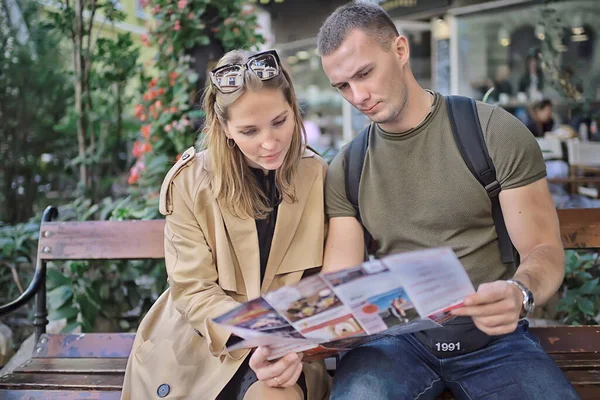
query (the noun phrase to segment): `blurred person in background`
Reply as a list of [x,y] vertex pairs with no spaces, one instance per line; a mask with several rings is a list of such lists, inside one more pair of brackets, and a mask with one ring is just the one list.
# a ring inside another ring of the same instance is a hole
[[555,127],[555,122],[553,118],[553,105],[552,101],[548,99],[543,100],[535,103],[525,111],[523,122],[535,137],[543,137],[547,132],[551,132]]
[[532,102],[541,100],[544,87],[544,77],[539,58],[535,54],[530,54],[526,60],[525,71],[519,81],[518,91],[526,94],[528,100]]

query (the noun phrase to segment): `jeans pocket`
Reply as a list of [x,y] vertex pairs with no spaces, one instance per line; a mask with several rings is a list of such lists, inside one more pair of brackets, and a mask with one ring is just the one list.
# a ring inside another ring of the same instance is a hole
[[537,349],[542,349],[541,342],[539,338],[536,335],[532,333],[527,329],[521,332],[520,332],[522,336],[535,345]]

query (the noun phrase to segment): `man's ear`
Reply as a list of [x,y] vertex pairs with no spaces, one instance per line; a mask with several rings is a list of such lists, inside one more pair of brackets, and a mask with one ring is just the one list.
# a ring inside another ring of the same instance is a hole
[[408,41],[406,37],[402,35],[400,35],[394,39],[393,50],[398,57],[402,65],[407,64],[409,59],[410,54]]

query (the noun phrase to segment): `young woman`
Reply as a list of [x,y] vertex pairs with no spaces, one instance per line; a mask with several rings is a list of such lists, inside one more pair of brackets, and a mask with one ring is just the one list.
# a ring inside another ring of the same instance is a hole
[[165,237],[165,257],[170,287],[161,296],[146,315],[138,330],[126,371],[122,399],[284,399],[320,400],[328,397],[329,378],[322,362],[303,363],[301,354],[292,353],[274,362],[267,361],[268,349],[226,351],[226,344],[230,335],[210,320],[261,294],[298,281],[305,275],[318,271],[322,263],[324,235],[324,207],[323,192],[326,163],[306,147],[297,101],[289,75],[282,67],[275,50],[252,55],[245,52],[234,51],[225,55],[211,73],[204,100],[206,126],[202,138],[204,150],[198,153],[192,148],[188,149],[167,175],[161,188],[160,211],[166,216]]

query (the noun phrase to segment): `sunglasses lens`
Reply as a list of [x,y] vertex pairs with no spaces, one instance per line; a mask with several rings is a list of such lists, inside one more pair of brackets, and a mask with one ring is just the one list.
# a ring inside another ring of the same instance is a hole
[[213,82],[222,92],[227,93],[233,92],[240,88],[243,84],[243,68],[237,65],[233,65],[225,68],[219,69],[213,72]]
[[278,63],[275,57],[271,54],[266,54],[251,60],[249,64],[249,68],[262,80],[267,80],[272,78],[278,75],[280,71]]

